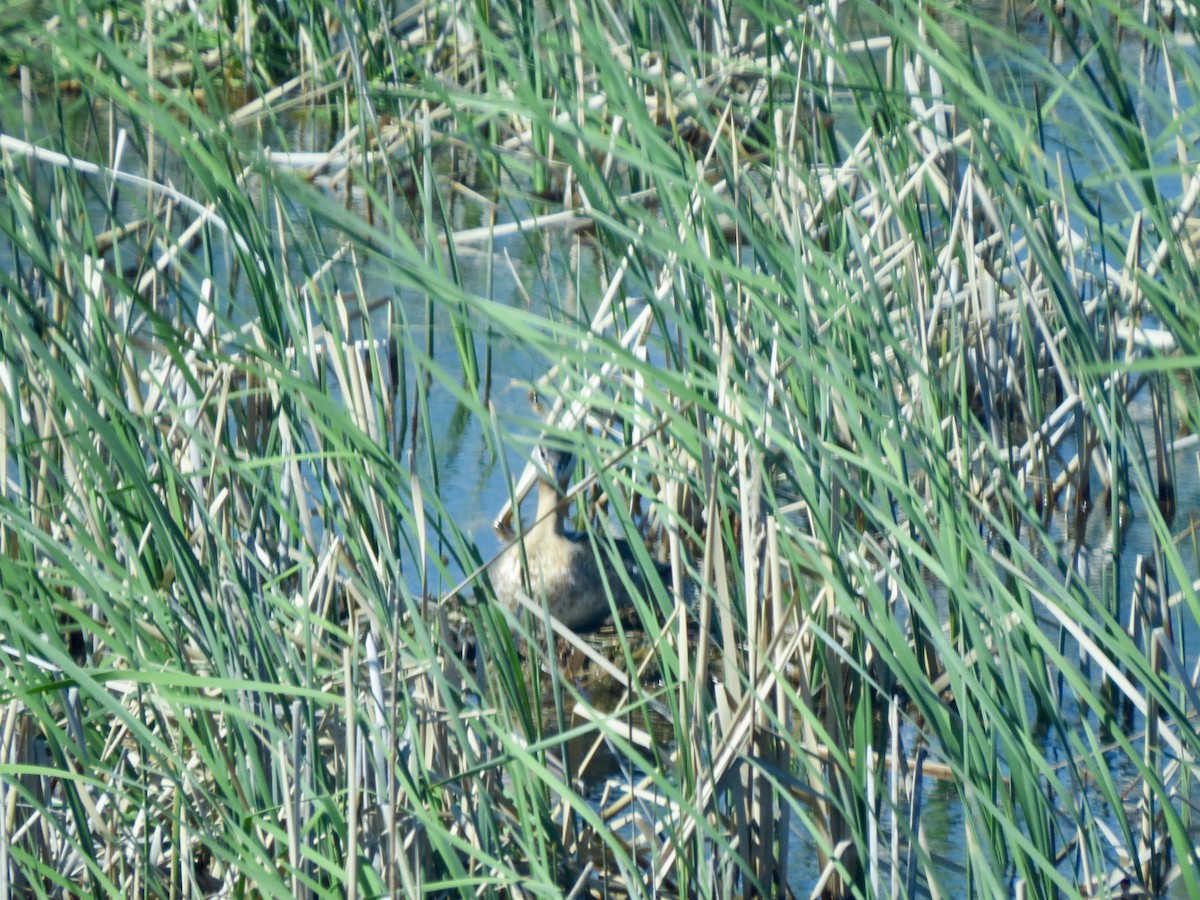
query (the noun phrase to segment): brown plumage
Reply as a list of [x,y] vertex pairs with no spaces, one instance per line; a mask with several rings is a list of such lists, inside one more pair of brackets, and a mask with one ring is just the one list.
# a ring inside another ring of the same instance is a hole
[[[537,518],[518,540],[509,545],[488,567],[488,575],[498,601],[510,609],[518,608],[517,593],[526,593],[536,602],[545,602],[551,614],[572,629],[583,630],[601,625],[613,608],[609,600],[610,592],[616,609],[630,605],[630,599],[620,575],[608,564],[600,566],[587,535],[566,531],[565,521],[568,504],[564,498],[574,467],[572,454],[539,447],[535,452],[535,462],[539,468]],[[625,541],[616,542],[619,555],[635,586],[645,587],[644,577],[634,560],[632,550]],[[527,583],[522,576],[522,541],[528,577]]]

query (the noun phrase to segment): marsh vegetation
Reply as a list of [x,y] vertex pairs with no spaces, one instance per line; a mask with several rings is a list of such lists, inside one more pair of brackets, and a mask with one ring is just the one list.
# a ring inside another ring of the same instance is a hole
[[[1192,372],[1200,355],[1195,10],[1079,0],[993,8],[937,2],[643,4],[638,2],[196,3],[28,3],[0,20],[0,719],[0,896],[829,896],[1197,896],[1197,617]],[[634,552],[648,578],[601,634],[579,635],[550,620],[542,603],[492,603],[488,521],[514,532],[536,439],[576,456],[574,525],[603,559]],[[448,447],[470,431],[511,502],[480,512],[447,469]]]

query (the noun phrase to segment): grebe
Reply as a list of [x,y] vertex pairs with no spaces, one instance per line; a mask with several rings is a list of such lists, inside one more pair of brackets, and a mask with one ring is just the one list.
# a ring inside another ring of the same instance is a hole
[[[544,601],[553,616],[575,631],[598,627],[616,609],[631,605],[630,597],[620,574],[608,563],[600,564],[587,534],[569,532],[564,528],[568,504],[565,496],[576,462],[573,454],[539,446],[533,456],[539,470],[536,521],[491,563],[487,571],[497,599],[510,610],[518,609],[517,594],[526,592],[535,602]],[[635,589],[646,589],[645,579],[627,542],[616,539],[617,551]],[[522,543],[528,581],[522,578]]]

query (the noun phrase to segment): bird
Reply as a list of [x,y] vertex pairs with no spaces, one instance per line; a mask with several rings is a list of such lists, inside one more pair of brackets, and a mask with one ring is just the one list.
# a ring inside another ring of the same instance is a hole
[[[533,454],[538,472],[536,521],[503,550],[488,567],[488,574],[496,599],[510,611],[518,608],[517,594],[527,593],[534,601],[544,602],[550,614],[574,631],[592,630],[603,624],[612,611],[633,605],[624,581],[610,561],[599,561],[587,534],[568,531],[565,522],[569,502],[565,497],[575,466],[575,458],[572,453],[538,445]],[[650,588],[630,546],[625,540],[614,540],[618,557],[635,589],[645,592]]]

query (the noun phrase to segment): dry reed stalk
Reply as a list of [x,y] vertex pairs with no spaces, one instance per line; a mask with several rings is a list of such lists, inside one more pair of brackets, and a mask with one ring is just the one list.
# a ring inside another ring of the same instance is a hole
[[[772,885],[777,890],[788,883],[788,852],[791,829],[790,808],[780,802],[757,819],[771,824],[772,834],[759,836],[759,856],[755,871],[762,883]],[[799,631],[796,615],[799,605],[785,600],[778,523],[774,516],[768,515],[766,520],[768,591],[769,610],[767,620],[771,634],[780,633],[789,628]],[[788,766],[784,742],[771,729],[765,713],[759,725],[763,745],[758,748],[768,766],[783,770]],[[777,686],[763,698],[764,706],[773,704],[775,721],[787,723],[793,720],[790,699]],[[774,805],[774,794],[764,790],[769,799]],[[766,644],[766,634],[759,639]],[[760,780],[760,789],[765,788]]]
[[[743,404],[736,404],[732,454],[736,460],[738,490],[740,535],[739,548],[743,577],[742,594],[746,599],[746,634],[750,637],[745,645],[744,658],[730,646],[726,647],[725,657],[743,672],[760,673],[758,642],[763,640],[765,630],[760,603],[763,593],[759,578],[762,571],[763,547],[765,540],[761,491],[762,483],[761,469],[738,418]],[[746,869],[757,874],[762,870],[755,858],[759,852],[757,841],[770,827],[770,820],[756,817],[761,800],[756,776],[751,767],[742,764],[729,790],[735,833],[735,845]],[[766,721],[761,705],[767,700],[754,680],[750,681],[745,692],[729,689],[730,702],[737,704],[745,697],[750,703],[748,750],[756,755],[761,754],[759,731]],[[739,357],[744,351],[745,335],[734,333],[732,337]],[[751,823],[757,824],[761,834],[752,836]]]
[[[1145,778],[1139,805],[1139,854],[1141,858],[1141,879],[1147,891],[1154,896],[1162,892],[1166,871],[1170,866],[1169,845],[1159,831],[1162,813],[1155,808],[1160,803],[1169,803],[1176,799],[1172,790],[1164,797],[1158,797],[1152,779]],[[1157,739],[1159,710],[1157,700],[1151,695],[1144,747],[1144,763],[1148,770],[1157,774],[1161,771]],[[1148,663],[1152,672],[1162,674],[1162,658],[1159,650],[1163,629],[1157,628],[1148,633]]]
[[[717,786],[749,751],[754,732],[753,721],[758,705],[753,695],[744,694],[740,702],[729,712],[722,732],[714,736],[711,764],[700,771],[700,777],[693,795],[694,808],[703,815],[713,802]],[[786,660],[793,658],[807,633],[807,627],[787,634],[776,634],[762,652],[763,666],[758,672],[750,673],[752,683],[758,684],[760,693],[775,689],[779,672],[783,671]],[[679,848],[690,840],[696,829],[696,820],[689,815],[673,822],[672,837],[654,863],[654,886],[660,889],[678,859]],[[722,684],[717,684],[718,698],[728,695]]]
[[169,186],[146,178],[67,156],[0,133],[0,152],[7,158],[11,154],[25,156],[37,161],[87,175],[98,175],[144,189],[154,196],[161,195],[188,209],[202,221],[213,225],[233,240],[238,249],[254,259],[254,255],[245,240],[237,233],[232,231],[221,217],[215,214],[213,205],[200,203]]

